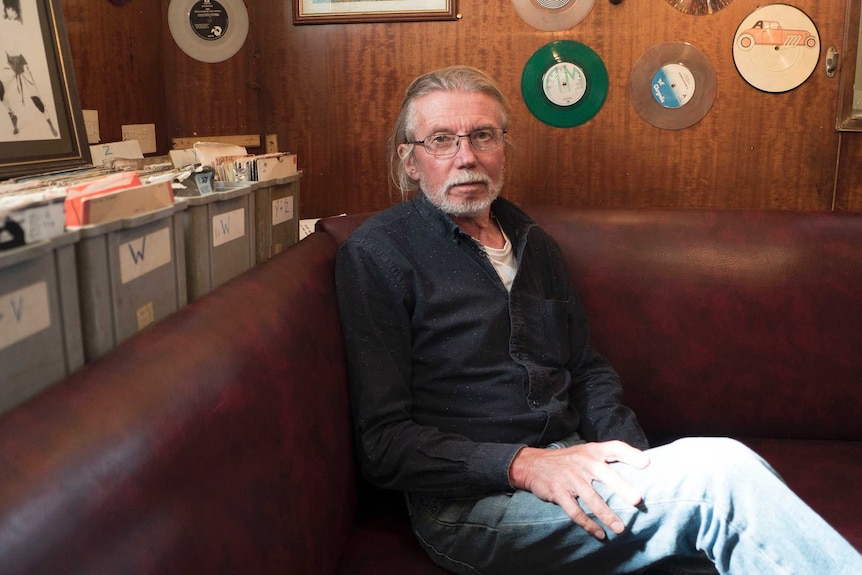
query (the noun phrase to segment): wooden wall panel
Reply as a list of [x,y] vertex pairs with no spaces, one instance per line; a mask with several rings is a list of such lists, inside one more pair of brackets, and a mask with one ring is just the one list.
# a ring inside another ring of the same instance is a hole
[[[247,2],[251,26],[248,40],[238,54],[224,63],[206,64],[191,59],[175,46],[167,27],[168,1],[133,0],[121,8],[104,1],[64,0],[83,103],[103,114],[103,138],[119,138],[119,123],[156,122],[160,153],[166,153],[171,137],[245,133],[278,134],[280,149],[296,152],[303,171],[301,217],[381,209],[393,202],[386,175],[385,143],[407,83],[418,74],[447,64],[464,63],[486,69],[500,82],[512,102],[511,138],[515,145],[505,194],[516,201],[574,206],[646,207],[655,206],[803,209],[862,209],[852,164],[862,156],[858,139],[845,139],[844,152],[852,155],[835,174],[840,140],[834,131],[838,78],[826,79],[822,60],[828,46],[842,46],[844,2],[794,1],[816,22],[821,38],[821,60],[811,78],[796,90],[772,95],[749,86],[736,71],[730,48],[737,25],[762,1],[737,0],[713,16],[697,17],[678,13],[663,0],[625,0],[619,5],[597,0],[589,16],[573,29],[553,33],[536,30],[519,18],[510,1],[460,0],[461,21],[420,23],[292,25],[291,3],[284,0]],[[641,120],[629,101],[629,77],[636,60],[650,47],[665,41],[688,41],[706,53],[716,69],[719,91],[711,112],[694,127],[676,131],[660,130]],[[571,129],[551,128],[530,115],[520,95],[520,81],[524,64],[537,49],[558,38],[576,40],[593,47],[609,68],[610,88],[606,104],[591,121]]]
[[841,155],[837,170],[839,184],[836,197],[835,210],[862,212],[862,133],[842,133],[841,138]]
[[125,6],[116,6],[105,0],[63,0],[62,4],[82,107],[99,111],[101,142],[121,141],[123,124],[156,123],[156,136],[163,151],[167,142],[165,104],[166,85],[163,71],[160,2],[138,0]]
[[[466,63],[485,69],[498,79],[512,102],[511,137],[517,149],[510,163],[506,195],[518,201],[578,206],[707,206],[729,208],[832,209],[838,140],[833,128],[838,81],[826,77],[820,64],[808,82],[790,93],[768,94],[749,86],[735,70],[730,46],[739,23],[760,4],[759,0],[738,0],[711,17],[681,15],[662,0],[626,0],[618,6],[598,0],[589,16],[574,29],[553,33],[536,30],[521,20],[510,3],[461,0],[461,22],[292,26],[289,6],[266,11],[267,18],[256,23],[263,61],[284,60],[284,66],[266,66],[260,78],[268,91],[284,93],[290,105],[265,107],[266,129],[279,132],[281,145],[299,153],[300,166],[307,172],[303,182],[303,217],[383,208],[392,201],[386,180],[385,141],[407,83],[419,73],[447,64]],[[668,41],[687,41],[706,53],[716,69],[719,93],[710,114],[692,128],[676,131],[659,130],[642,120],[629,101],[629,77],[636,60],[653,45]],[[558,38],[576,40],[592,47],[609,67],[610,95],[601,111],[589,122],[571,129],[551,128],[531,116],[520,95],[520,80],[524,64],[539,47]],[[795,3],[817,23],[823,47],[840,46],[843,30],[843,5],[803,0]]]

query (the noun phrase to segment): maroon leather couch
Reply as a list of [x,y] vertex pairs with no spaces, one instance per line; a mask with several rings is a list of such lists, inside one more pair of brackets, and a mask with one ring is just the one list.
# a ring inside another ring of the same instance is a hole
[[[357,476],[353,459],[346,373],[334,291],[333,264],[337,246],[366,216],[323,219],[314,235],[151,327],[0,419],[0,573],[7,574],[363,574],[439,573],[413,540],[399,496],[370,489]],[[527,210],[559,240],[591,317],[594,344],[618,368],[627,390],[627,399],[655,443],[687,435],[729,435],[745,440],[769,460],[796,491],[858,547],[862,548],[862,323],[862,215],[694,210],[586,210],[534,207]]]

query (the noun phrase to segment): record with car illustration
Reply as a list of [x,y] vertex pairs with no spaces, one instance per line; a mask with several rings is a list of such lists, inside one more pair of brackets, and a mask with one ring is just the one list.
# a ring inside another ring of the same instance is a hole
[[738,28],[733,41],[733,55],[735,64],[740,74],[749,84],[762,91],[776,93],[792,90],[807,80],[816,68],[820,53],[820,39],[816,26],[806,14],[797,8],[786,4],[773,4],[759,7],[746,17]]
[[521,90],[525,103],[532,114],[541,121],[552,126],[565,128],[572,127],[585,123],[598,113],[606,100],[608,89],[608,72],[603,62],[596,52],[584,44],[569,40],[559,40],[547,44],[538,49],[527,62],[522,73]]

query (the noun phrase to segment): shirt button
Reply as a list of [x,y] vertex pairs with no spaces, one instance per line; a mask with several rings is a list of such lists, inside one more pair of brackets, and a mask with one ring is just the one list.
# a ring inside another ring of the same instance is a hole
[[531,406],[535,408],[538,407],[539,407],[539,402],[536,400],[531,400],[530,403]]

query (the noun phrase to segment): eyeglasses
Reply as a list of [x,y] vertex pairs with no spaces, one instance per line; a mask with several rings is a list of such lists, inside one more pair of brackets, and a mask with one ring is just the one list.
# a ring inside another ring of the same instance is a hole
[[430,135],[423,140],[413,141],[408,141],[404,143],[417,145],[422,144],[428,154],[438,157],[444,157],[456,154],[460,145],[461,138],[468,138],[474,151],[485,151],[499,147],[508,131],[500,128],[483,128],[464,135],[457,134],[439,133]]

